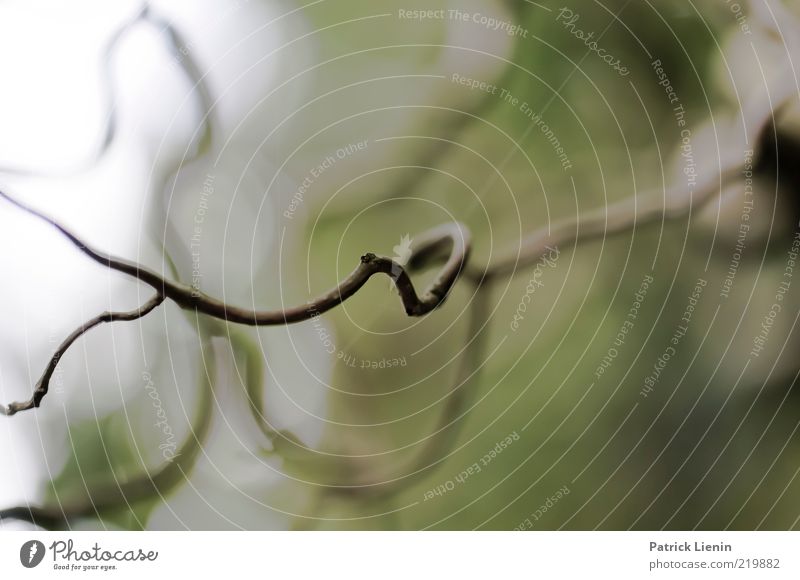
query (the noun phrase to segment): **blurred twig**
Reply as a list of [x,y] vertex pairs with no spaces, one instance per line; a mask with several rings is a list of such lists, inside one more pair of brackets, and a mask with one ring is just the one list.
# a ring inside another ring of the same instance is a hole
[[114,54],[120,42],[133,28],[137,24],[146,19],[148,12],[148,7],[145,3],[139,10],[113,33],[106,43],[104,48],[101,52],[101,76],[106,113],[106,119],[104,131],[100,142],[96,150],[84,160],[72,167],[62,170],[25,168],[6,165],[0,165],[0,173],[28,177],[68,177],[90,169],[106,154],[114,141],[117,131],[117,125],[111,63]]

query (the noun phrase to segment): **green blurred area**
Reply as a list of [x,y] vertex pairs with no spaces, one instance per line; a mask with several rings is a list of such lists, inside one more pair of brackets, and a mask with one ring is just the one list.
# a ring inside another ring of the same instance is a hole
[[[548,272],[518,333],[509,332],[509,322],[530,278],[524,270],[492,293],[494,311],[487,353],[494,350],[476,384],[475,407],[464,420],[457,450],[394,501],[383,503],[331,500],[323,517],[401,511],[370,527],[454,529],[511,529],[531,520],[533,529],[640,528],[787,528],[797,517],[794,447],[797,401],[789,392],[793,377],[791,355],[779,351],[789,329],[773,337],[778,369],[758,368],[737,377],[774,286],[790,243],[786,226],[792,215],[778,215],[772,240],[757,240],[741,268],[733,298],[715,312],[732,245],[718,242],[711,250],[713,232],[695,219],[653,227],[563,251],[556,269]],[[354,222],[352,214],[325,220],[311,232],[312,270],[328,281],[343,273],[342,259],[368,249],[386,249],[397,238],[442,222],[444,210],[469,225],[475,235],[475,263],[485,263],[498,248],[513,247],[521,235],[560,218],[663,187],[674,179],[664,165],[673,162],[680,139],[671,108],[652,71],[651,60],[661,59],[694,127],[732,107],[710,81],[720,65],[720,47],[734,30],[724,6],[694,8],[684,1],[650,5],[646,2],[571,3],[587,30],[598,31],[609,53],[621,55],[632,74],[622,82],[540,8],[516,6],[513,12],[532,37],[515,42],[513,65],[499,65],[494,82],[544,116],[573,160],[574,169],[565,176],[550,144],[515,107],[494,96],[479,106],[480,118],[469,121],[435,169],[401,169],[411,173],[429,172],[408,195],[434,201],[445,210],[412,200],[393,201],[369,208]],[[384,393],[422,378],[412,389],[377,398],[334,396],[334,416],[342,422],[363,423],[406,418],[388,426],[330,429],[331,448],[375,452],[419,441],[434,428],[443,403],[433,404],[451,388],[442,369],[466,338],[463,319],[471,296],[460,288],[442,311],[399,337],[379,337],[354,328],[348,316],[371,330],[397,330],[411,325],[379,283],[332,316],[339,338],[358,358],[375,359],[387,352],[410,353],[442,331],[448,336],[437,349],[419,354],[408,368],[378,375],[337,366],[334,383],[358,393]],[[670,340],[698,276],[709,282],[688,334],[648,398],[641,397],[642,382]],[[609,371],[595,382],[592,375],[612,344],[644,275],[655,277],[635,325]],[[474,476],[434,499],[424,500],[425,494],[459,475],[514,430],[522,437]],[[365,208],[386,188],[383,174],[347,187]],[[375,480],[402,475],[403,452],[374,459]],[[530,516],[564,485],[571,492],[537,520]]]

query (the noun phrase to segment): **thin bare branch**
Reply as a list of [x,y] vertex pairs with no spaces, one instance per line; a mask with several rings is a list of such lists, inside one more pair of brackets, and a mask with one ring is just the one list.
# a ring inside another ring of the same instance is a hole
[[44,372],[35,387],[32,397],[28,401],[11,403],[7,406],[0,405],[0,415],[12,416],[18,412],[39,407],[42,400],[48,393],[50,381],[61,359],[75,341],[90,330],[100,324],[121,321],[133,321],[144,317],[161,304],[165,299],[163,295],[157,294],[141,307],[132,311],[120,312],[105,312],[86,322],[72,332],[59,346],[51,358]]
[[417,243],[410,260],[415,270],[424,267],[441,258],[443,248],[450,247],[450,254],[439,275],[419,296],[404,266],[389,258],[369,253],[363,255],[357,268],[338,285],[315,300],[286,310],[256,311],[229,305],[188,285],[168,280],[149,268],[131,261],[94,249],[65,227],[37,210],[14,199],[0,190],[0,196],[20,209],[50,224],[67,238],[82,252],[96,262],[108,268],[128,275],[150,286],[180,307],[230,322],[256,326],[281,325],[309,320],[337,306],[355,294],[374,274],[383,273],[393,279],[409,316],[422,316],[441,305],[464,268],[469,255],[471,237],[465,226],[455,223],[440,226],[422,235]]

